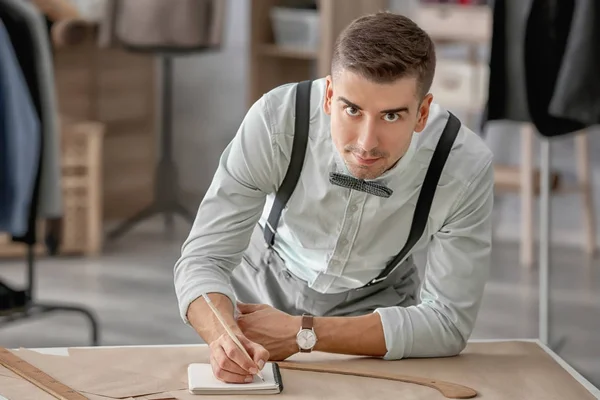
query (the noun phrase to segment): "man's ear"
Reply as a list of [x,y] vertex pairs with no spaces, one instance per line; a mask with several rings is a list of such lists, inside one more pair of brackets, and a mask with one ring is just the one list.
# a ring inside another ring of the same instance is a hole
[[333,84],[331,75],[326,76],[326,88],[325,92],[323,105],[323,109],[326,114],[331,115],[332,102],[333,94]]
[[417,132],[421,132],[425,127],[428,119],[430,108],[431,102],[432,104],[433,95],[430,93],[425,96],[421,104],[418,111],[417,122],[414,131]]

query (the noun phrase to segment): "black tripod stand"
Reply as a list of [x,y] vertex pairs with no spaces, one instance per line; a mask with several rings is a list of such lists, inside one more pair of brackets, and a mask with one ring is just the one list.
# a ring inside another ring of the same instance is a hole
[[167,233],[172,232],[173,224],[173,215],[176,214],[193,224],[194,216],[180,203],[179,196],[178,177],[177,168],[172,157],[172,71],[172,57],[164,54],[161,58],[161,76],[162,90],[161,113],[161,157],[156,169],[155,180],[155,196],[152,204],[118,226],[108,234],[108,239],[114,239],[124,234],[137,224],[158,214],[163,214]]

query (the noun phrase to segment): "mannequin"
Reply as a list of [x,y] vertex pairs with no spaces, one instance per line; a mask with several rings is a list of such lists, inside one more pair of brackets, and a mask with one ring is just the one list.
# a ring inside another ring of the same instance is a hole
[[113,231],[109,233],[109,238],[115,239],[125,233],[138,223],[160,213],[164,214],[167,233],[172,230],[173,214],[178,215],[189,222],[193,222],[193,215],[179,203],[177,170],[172,155],[171,135],[172,125],[172,61],[178,55],[191,55],[219,49],[221,45],[225,4],[225,0],[128,0],[108,0],[104,19],[100,22],[99,39],[100,46],[121,46],[130,51],[159,56],[161,63],[161,115],[161,157],[156,170],[155,198],[152,204],[121,224]]
[[42,13],[48,17],[52,21],[59,21],[61,20],[78,18],[79,14],[77,8],[68,0],[32,0],[32,1]]

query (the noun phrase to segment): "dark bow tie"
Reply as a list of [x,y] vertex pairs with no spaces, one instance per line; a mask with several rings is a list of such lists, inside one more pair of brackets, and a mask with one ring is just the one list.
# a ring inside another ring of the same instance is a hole
[[339,173],[331,172],[330,175],[330,183],[347,188],[386,198],[390,197],[393,191],[384,185],[379,183],[367,181]]

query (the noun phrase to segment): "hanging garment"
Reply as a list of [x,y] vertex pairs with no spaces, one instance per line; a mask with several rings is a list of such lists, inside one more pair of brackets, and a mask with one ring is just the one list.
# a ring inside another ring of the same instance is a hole
[[571,28],[567,34],[566,47],[560,67],[555,90],[550,105],[550,113],[558,117],[569,118],[580,122],[586,125],[594,125],[600,123],[600,78],[598,72],[600,68],[600,3],[596,0],[577,0],[574,7]]
[[493,21],[490,63],[489,91],[486,120],[509,120],[532,123],[543,136],[555,136],[568,134],[600,122],[600,79],[596,71],[600,65],[600,47],[596,45],[600,39],[599,22],[600,5],[594,0],[558,1],[535,0],[511,1],[495,0],[493,7]]
[[63,213],[63,207],[62,192],[60,186],[60,140],[54,71],[50,40],[46,20],[35,6],[19,0],[0,0],[7,7],[22,15],[22,22],[28,27],[31,37],[30,46],[34,71],[37,78],[40,101],[43,137],[44,141],[42,161],[38,215],[44,218],[60,217]]
[[23,235],[27,233],[30,210],[30,204],[32,200],[39,163],[40,129],[40,123],[29,93],[26,81],[20,68],[14,48],[4,24],[0,21],[0,231],[14,235]]
[[[18,61],[24,73],[34,105],[41,122],[40,167],[33,196],[36,200],[31,203],[29,227],[28,232],[21,236],[16,234],[12,240],[31,244],[36,242],[36,223],[38,218],[51,219],[60,217],[63,212],[63,204],[61,182],[60,155],[60,137],[57,117],[58,113],[57,108],[54,76],[50,42],[46,22],[43,16],[33,4],[19,0],[0,0],[0,16],[3,20],[15,49]],[[59,235],[55,228],[50,234],[55,236]]]
[[225,4],[225,0],[108,0],[104,18],[100,21],[99,38],[99,43],[102,47],[109,46],[122,45],[133,51],[166,52],[181,52],[200,51],[221,46]]

